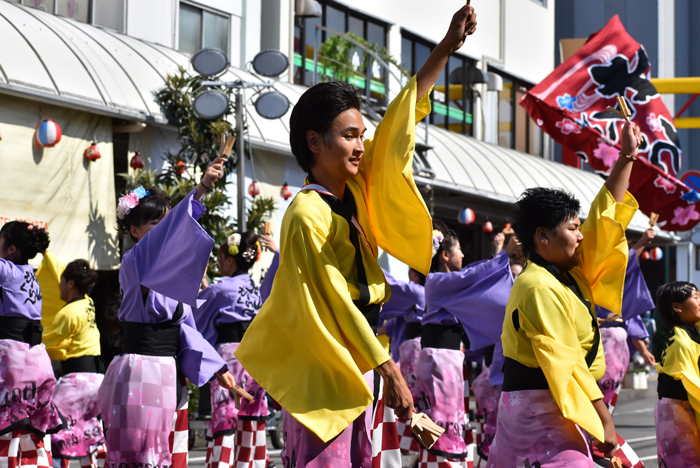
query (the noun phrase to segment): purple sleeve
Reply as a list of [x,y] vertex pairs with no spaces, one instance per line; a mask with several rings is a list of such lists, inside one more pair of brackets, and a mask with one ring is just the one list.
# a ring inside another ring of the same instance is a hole
[[279,267],[279,249],[275,254],[272,262],[269,268],[264,277],[260,287],[260,294],[263,302],[268,298],[271,292],[272,287],[274,278]]
[[12,273],[13,265],[12,263],[4,259],[0,259],[0,286],[8,280]]
[[183,373],[191,382],[200,387],[211,380],[216,372],[228,370],[228,366],[224,360],[212,346],[197,330],[192,314],[188,314],[180,325],[178,353],[177,359]]
[[215,241],[204,230],[197,221],[205,209],[203,205],[193,199],[195,190],[193,190],[179,203],[148,233],[132,249],[134,266],[133,270],[137,277],[139,284],[163,295],[195,307],[200,285]]
[[639,339],[644,340],[648,338],[649,336],[648,332],[640,315],[633,318],[625,321],[625,326],[627,329],[629,339]]
[[214,346],[217,338],[216,326],[217,306],[215,285],[210,285],[199,292],[198,300],[200,306],[192,310],[196,328],[211,345]]
[[503,375],[504,359],[503,350],[501,341],[499,340],[495,345],[492,361],[490,368],[489,380],[491,384],[499,388],[499,389],[503,386],[504,373]]
[[631,248],[629,254],[625,280],[622,307],[622,318],[627,321],[647,312],[655,308],[655,306],[649,290],[647,286],[637,259],[636,251]]
[[388,272],[384,271],[385,276],[391,290],[391,296],[389,301],[383,305],[380,318],[386,320],[397,317],[403,316],[408,313],[414,311],[414,307],[421,309],[425,309],[425,300],[424,287],[409,281],[409,282],[400,281],[396,279]]

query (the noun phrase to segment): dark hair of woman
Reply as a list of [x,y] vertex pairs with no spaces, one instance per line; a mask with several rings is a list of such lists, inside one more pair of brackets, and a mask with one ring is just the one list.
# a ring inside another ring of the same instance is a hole
[[49,235],[45,229],[36,227],[32,224],[22,221],[12,221],[3,225],[0,231],[0,235],[4,240],[4,245],[5,249],[14,246],[18,252],[14,259],[12,259],[13,263],[21,265],[28,263],[28,260],[33,259],[38,253],[43,252],[47,249],[50,243]]
[[162,218],[171,207],[171,200],[169,196],[157,188],[149,186],[146,190],[150,193],[140,199],[138,205],[131,209],[129,213],[125,215],[123,219],[117,219],[118,229],[122,234],[129,235],[134,242],[138,241],[131,233],[131,226],[141,226],[152,220]]
[[434,219],[433,224],[433,229],[439,231],[443,234],[443,238],[436,253],[432,258],[430,272],[438,272],[440,264],[439,262],[442,252],[451,252],[458,245],[459,241],[456,232],[448,228],[443,222]]
[[683,326],[678,314],[673,309],[673,303],[682,303],[692,296],[693,292],[698,290],[694,284],[683,281],[678,281],[662,285],[657,291],[657,308],[664,324],[671,330],[676,326]]
[[75,288],[83,295],[89,294],[97,282],[99,274],[91,268],[89,262],[83,259],[77,259],[68,264],[61,276],[67,281],[73,280],[75,284]]
[[556,189],[537,187],[525,190],[516,203],[516,209],[515,220],[512,226],[522,246],[523,254],[527,257],[535,248],[535,236],[537,229],[541,227],[553,231],[556,236],[557,227],[579,215],[580,208],[580,202],[570,193],[562,189]]
[[317,84],[305,91],[294,107],[290,117],[290,142],[292,151],[300,167],[307,173],[314,167],[315,157],[308,145],[306,136],[309,131],[315,131],[320,135],[326,144],[328,144],[328,133],[338,115],[345,111],[352,109],[360,110],[361,104],[355,88],[348,83],[338,81]]
[[226,257],[230,257],[233,258],[239,271],[248,271],[253,266],[257,259],[257,246],[258,236],[253,232],[247,231],[241,235],[241,239],[238,248],[238,253],[235,255],[231,255],[229,251],[229,245],[226,240],[219,248],[218,252]]

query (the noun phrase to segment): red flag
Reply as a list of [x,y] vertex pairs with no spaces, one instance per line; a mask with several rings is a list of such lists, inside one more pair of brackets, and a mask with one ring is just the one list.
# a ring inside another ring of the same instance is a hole
[[655,88],[646,77],[651,67],[645,49],[626,32],[619,19],[615,15],[603,29],[593,34],[579,51],[554,70],[547,78],[528,92],[520,102],[534,121],[556,141],[575,152],[600,174],[609,174],[620,152],[620,134],[625,121],[616,114],[606,111],[607,106],[617,107],[616,97],[623,96],[632,114],[631,120],[639,126],[644,136],[644,141],[639,150],[639,160],[634,163],[629,189],[645,214],[659,213],[658,226],[668,231],[682,231],[691,229],[700,219],[700,213],[694,203],[700,196],[677,179],[680,168],[682,154],[672,117]]

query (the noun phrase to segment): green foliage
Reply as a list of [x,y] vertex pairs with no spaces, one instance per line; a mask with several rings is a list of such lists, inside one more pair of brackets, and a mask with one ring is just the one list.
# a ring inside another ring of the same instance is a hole
[[[370,44],[364,39],[352,33],[347,33],[345,37],[337,36],[332,36],[326,39],[321,46],[319,57],[319,62],[327,72],[322,78],[327,81],[333,80],[346,81],[352,76],[356,74],[363,77],[366,73],[367,53],[346,37],[348,37],[352,39],[369,49],[384,61],[395,65],[403,75],[410,76],[408,72],[403,69],[398,61],[394,57],[390,55],[385,47],[380,47],[375,43]],[[361,63],[360,67],[355,71],[352,62],[352,57],[355,51],[360,55]]]

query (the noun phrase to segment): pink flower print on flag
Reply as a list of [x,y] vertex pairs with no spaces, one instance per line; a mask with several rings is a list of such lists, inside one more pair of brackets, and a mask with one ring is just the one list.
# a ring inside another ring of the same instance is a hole
[[690,205],[685,208],[681,207],[674,208],[674,216],[671,223],[677,223],[682,226],[686,224],[692,220],[696,220],[700,219],[700,213],[694,210],[694,205]]
[[619,158],[619,153],[618,149],[603,142],[605,141],[599,140],[599,146],[594,150],[594,154],[595,158],[601,160],[606,167],[610,168],[615,162]]
[[660,122],[660,119],[657,117],[655,113],[651,113],[646,117],[646,122],[652,132],[659,132],[663,131],[663,128]]
[[542,119],[537,119],[536,122],[537,125],[541,127],[544,123]]
[[564,119],[561,121],[555,123],[556,127],[559,128],[564,135],[568,135],[572,133],[576,134],[580,134],[581,130],[578,124],[569,119]]
[[668,194],[673,194],[676,190],[676,186],[673,182],[662,176],[658,175],[654,182],[654,185],[659,188],[661,188]]

